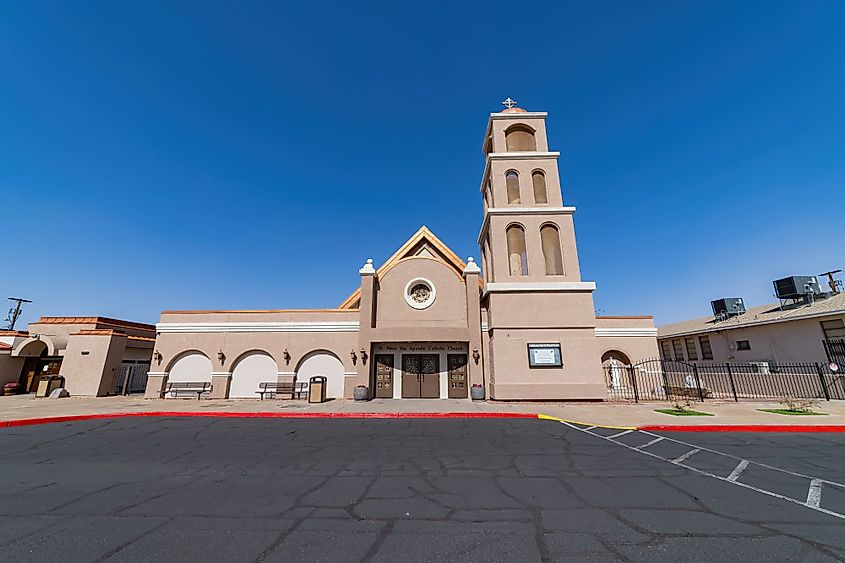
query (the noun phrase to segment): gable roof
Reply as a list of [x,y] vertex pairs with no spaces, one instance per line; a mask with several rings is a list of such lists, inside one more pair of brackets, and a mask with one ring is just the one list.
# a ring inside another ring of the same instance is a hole
[[[423,225],[392,255],[378,268],[377,275],[381,276],[403,259],[416,256],[423,256],[438,259],[454,269],[458,275],[463,275],[463,271],[466,266],[465,262],[425,226]],[[353,309],[359,307],[361,291],[360,287],[355,291],[339,306],[339,309]]]
[[845,293],[840,293],[824,299],[816,299],[812,305],[802,304],[788,305],[782,308],[778,303],[752,307],[742,314],[730,317],[724,320],[718,320],[711,316],[694,319],[665,325],[658,327],[658,338],[663,338],[680,336],[766,324],[784,322],[814,318],[840,314],[845,314]]

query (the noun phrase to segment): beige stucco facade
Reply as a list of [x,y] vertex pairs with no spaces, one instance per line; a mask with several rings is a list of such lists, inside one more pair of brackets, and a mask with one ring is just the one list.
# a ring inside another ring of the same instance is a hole
[[823,342],[827,340],[837,340],[845,337],[845,294],[841,293],[808,305],[796,304],[781,308],[779,304],[771,304],[752,308],[744,314],[721,320],[710,317],[666,325],[660,328],[659,341],[662,358],[682,361],[697,361],[705,363],[744,362],[765,362],[771,364],[805,362],[827,362],[828,358]]
[[145,385],[155,339],[155,326],[103,317],[43,317],[37,321],[29,324],[26,331],[0,331],[0,384],[19,382],[26,393],[35,390],[42,375],[59,375],[64,377],[64,387],[73,396],[101,396],[134,391]]
[[486,397],[498,400],[604,400],[608,394],[601,366],[603,354],[621,352],[633,360],[657,356],[656,331],[650,317],[596,317],[592,295],[597,285],[581,279],[573,220],[575,208],[564,204],[557,163],[558,153],[548,151],[544,113],[530,113],[515,108],[490,115],[483,145],[485,164],[481,184],[482,211],[478,241],[480,265],[472,258],[462,260],[424,226],[378,268],[369,260],[359,270],[361,285],[336,309],[243,311],[164,311],[156,328],[156,342],[146,396],[161,397],[169,382],[210,382],[213,397],[256,397],[261,382],[306,381],[315,374],[328,377],[328,397],[350,399],[356,387],[365,387],[370,398],[468,398],[472,387],[483,389]]

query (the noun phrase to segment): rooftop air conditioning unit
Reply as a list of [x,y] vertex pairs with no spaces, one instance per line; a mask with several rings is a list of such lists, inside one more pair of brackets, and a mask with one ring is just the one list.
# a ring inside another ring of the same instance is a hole
[[780,299],[802,299],[806,294],[811,293],[815,295],[820,295],[821,291],[817,278],[814,276],[793,276],[776,280],[773,283],[776,295]]
[[742,298],[724,298],[712,301],[710,301],[714,316],[719,317],[727,317],[744,314],[746,311]]

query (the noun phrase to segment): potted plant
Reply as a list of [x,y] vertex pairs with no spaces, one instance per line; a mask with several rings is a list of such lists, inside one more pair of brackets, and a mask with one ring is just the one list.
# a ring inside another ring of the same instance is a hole
[[359,385],[354,388],[353,396],[355,401],[366,401],[369,399],[368,388],[364,385]]
[[20,392],[20,384],[16,382],[9,382],[4,385],[3,392],[4,395],[9,396],[17,394]]
[[479,384],[473,384],[470,390],[471,399],[474,401],[481,401],[485,400],[485,390],[483,386]]

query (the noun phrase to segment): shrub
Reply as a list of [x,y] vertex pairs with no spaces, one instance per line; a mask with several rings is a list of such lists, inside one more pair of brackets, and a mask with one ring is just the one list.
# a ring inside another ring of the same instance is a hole
[[778,400],[778,403],[782,405],[785,410],[795,412],[811,412],[819,407],[819,401],[815,399],[805,398],[801,398],[801,399],[790,396],[786,396]]

